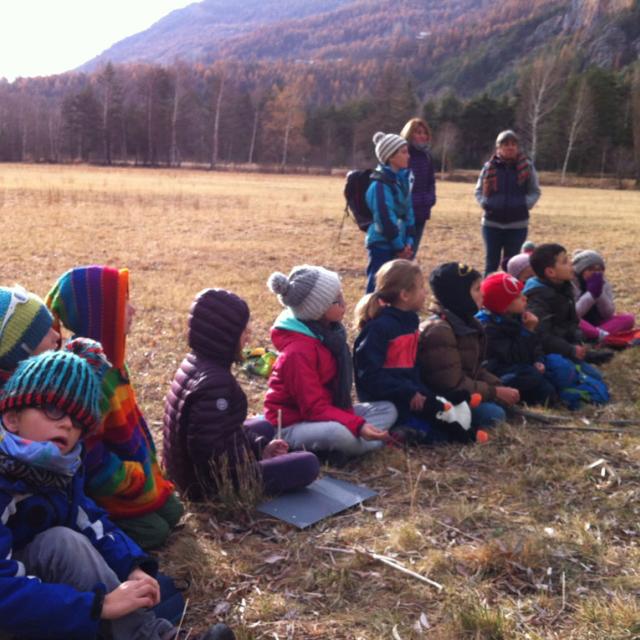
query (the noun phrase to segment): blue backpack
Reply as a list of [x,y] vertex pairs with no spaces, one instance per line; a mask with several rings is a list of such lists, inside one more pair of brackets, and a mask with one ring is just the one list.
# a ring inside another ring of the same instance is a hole
[[544,358],[545,370],[545,376],[554,386],[561,399],[568,409],[573,410],[579,409],[582,403],[604,404],[610,401],[610,397],[607,386],[598,370],[594,367],[586,363],[575,363],[557,354],[549,354]]

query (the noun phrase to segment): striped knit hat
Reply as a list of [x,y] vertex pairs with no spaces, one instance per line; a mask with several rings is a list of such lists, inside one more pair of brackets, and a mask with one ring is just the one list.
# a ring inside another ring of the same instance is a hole
[[52,312],[57,324],[61,323],[75,335],[90,338],[101,343],[107,357],[114,367],[124,368],[126,335],[125,322],[125,312],[129,286],[128,270],[96,265],[71,269],[61,276],[47,295],[46,304]]
[[0,392],[0,413],[11,410],[18,411],[27,408],[38,408],[47,405],[52,405],[63,411],[82,426],[86,432],[96,429],[101,423],[102,413],[100,408],[102,376],[109,366],[99,344],[89,340],[78,341],[74,340],[63,351],[49,351],[22,361]]
[[408,144],[406,139],[396,134],[386,134],[382,132],[378,132],[373,135],[373,140],[375,147],[375,153],[380,163],[387,164],[388,160],[403,146]]
[[278,272],[273,273],[269,278],[267,283],[270,290],[278,295],[278,299],[283,306],[289,307],[294,316],[300,320],[319,320],[329,308],[337,299],[341,290],[341,282],[337,273],[318,266],[303,265],[295,267],[288,276]]
[[52,327],[53,319],[51,314],[41,299],[37,296],[16,285],[12,288],[0,287],[0,368],[11,372],[20,361],[30,356]]

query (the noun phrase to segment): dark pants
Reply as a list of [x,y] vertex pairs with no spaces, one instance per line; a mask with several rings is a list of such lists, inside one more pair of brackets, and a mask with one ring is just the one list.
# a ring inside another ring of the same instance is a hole
[[553,384],[541,373],[532,365],[520,364],[522,365],[516,365],[505,371],[500,376],[502,383],[506,386],[518,389],[522,400],[527,403],[532,404],[543,404],[554,401],[556,394]]
[[151,550],[159,548],[164,544],[184,513],[184,508],[176,495],[172,493],[163,506],[156,510],[145,515],[132,518],[113,520],[115,524],[145,550]]
[[372,245],[367,247],[369,255],[369,259],[366,270],[367,280],[366,293],[372,293],[375,289],[375,276],[382,265],[396,258],[396,251],[391,248],[378,245]]
[[[303,451],[289,453],[285,455],[258,461],[266,495],[272,495],[303,488],[315,480],[319,472],[319,461],[314,453]],[[245,421],[244,428],[252,432],[261,438],[260,444],[262,449],[276,436],[276,429],[267,421],[260,416]]]
[[416,233],[414,243],[414,256],[418,256],[417,255],[425,227],[428,220],[425,220],[421,222],[416,221],[415,225]]
[[482,225],[482,233],[485,245],[486,256],[485,261],[485,276],[498,270],[501,267],[506,270],[506,264],[510,258],[519,253],[522,245],[527,238],[528,228],[510,229],[501,229]]

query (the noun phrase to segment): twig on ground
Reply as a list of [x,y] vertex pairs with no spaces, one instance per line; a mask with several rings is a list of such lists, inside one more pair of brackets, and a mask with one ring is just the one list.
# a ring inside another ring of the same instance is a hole
[[447,529],[451,530],[460,534],[472,540],[480,543],[484,543],[485,541],[471,534],[467,533],[460,529],[454,526],[448,524],[440,520],[434,518],[434,522]]
[[357,548],[342,548],[318,546],[317,549],[329,552],[333,552],[342,553],[350,555],[355,555],[360,554],[384,564],[416,579],[432,586],[440,592],[444,589],[443,585],[432,580],[407,568],[398,561],[393,558],[372,552],[365,549]]

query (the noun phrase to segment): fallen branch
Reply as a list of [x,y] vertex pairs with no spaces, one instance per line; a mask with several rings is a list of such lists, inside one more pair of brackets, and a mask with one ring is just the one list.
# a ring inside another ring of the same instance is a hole
[[334,547],[318,546],[317,549],[329,552],[334,552],[355,555],[359,554],[382,563],[406,575],[408,575],[437,589],[439,592],[445,588],[440,584],[422,575],[407,568],[398,561],[393,558],[372,552],[365,549],[353,548],[338,548]]
[[567,431],[610,433],[617,434],[629,433],[629,431],[622,429],[610,429],[595,427],[572,427],[570,426],[566,427],[556,426],[549,424],[531,424],[529,427],[542,430]]
[[440,520],[434,518],[434,522],[447,529],[451,530],[472,540],[480,543],[484,543],[484,540],[471,534],[467,533],[460,529],[454,526],[448,524]]

